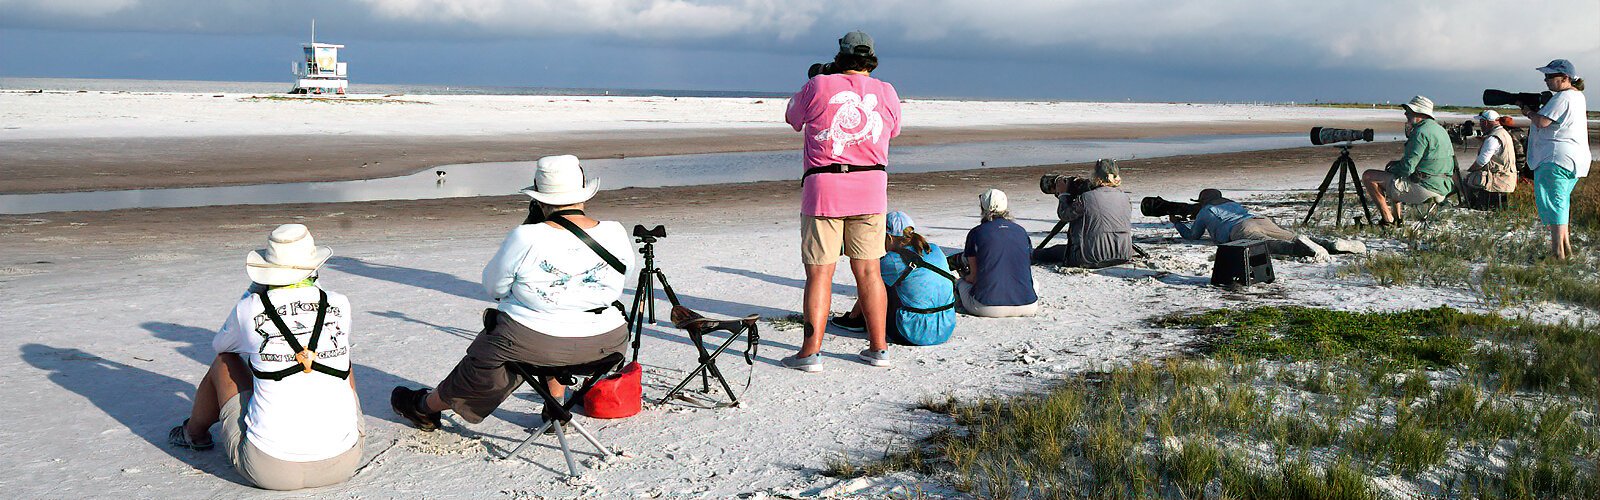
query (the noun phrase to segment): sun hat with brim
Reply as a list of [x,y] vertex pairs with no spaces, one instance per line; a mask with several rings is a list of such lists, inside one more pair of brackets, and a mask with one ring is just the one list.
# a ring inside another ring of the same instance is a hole
[[278,286],[294,284],[312,275],[328,260],[332,252],[331,248],[316,246],[314,240],[306,226],[299,224],[283,224],[269,234],[267,249],[249,252],[246,257],[247,273],[252,281],[263,285]]
[[915,227],[915,223],[909,215],[901,211],[893,211],[885,215],[886,224],[885,225],[887,234],[892,236],[903,237],[906,229]]
[[1425,115],[1431,118],[1434,112],[1434,104],[1432,100],[1423,96],[1419,95],[1414,97],[1407,103],[1402,105],[1403,108],[1415,114]]
[[526,187],[520,191],[546,206],[566,206],[584,202],[593,197],[599,189],[599,179],[585,180],[582,168],[577,157],[570,155],[559,155],[540,158],[537,162],[533,185]]
[[1579,79],[1579,76],[1575,73],[1575,68],[1571,62],[1565,59],[1557,59],[1540,68],[1535,69],[1547,75],[1552,74],[1562,74],[1573,80]]
[[1219,199],[1223,197],[1223,193],[1219,190],[1214,188],[1206,188],[1199,192],[1197,198],[1192,199],[1192,201],[1204,203],[1214,199]]

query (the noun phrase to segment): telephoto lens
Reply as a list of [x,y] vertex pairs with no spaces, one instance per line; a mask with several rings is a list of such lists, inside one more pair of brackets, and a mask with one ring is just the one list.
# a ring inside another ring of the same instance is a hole
[[1374,139],[1374,130],[1369,128],[1361,130],[1345,129],[1326,127],[1313,127],[1309,135],[1311,142],[1315,145],[1322,145],[1347,142],[1363,141],[1370,142]]

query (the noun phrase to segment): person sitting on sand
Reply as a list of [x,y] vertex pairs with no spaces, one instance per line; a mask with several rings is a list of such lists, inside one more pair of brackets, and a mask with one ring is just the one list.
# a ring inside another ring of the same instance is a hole
[[[950,338],[956,325],[954,276],[950,274],[946,257],[939,247],[930,243],[914,230],[915,223],[907,213],[895,211],[886,215],[886,255],[880,259],[881,276],[888,289],[889,307],[893,311],[888,322],[887,335],[889,340],[902,345],[923,346],[942,344]],[[859,301],[851,311],[830,320],[830,324],[853,332],[865,332],[865,322]]]
[[1380,226],[1392,226],[1402,219],[1401,205],[1419,205],[1431,200],[1441,200],[1454,189],[1454,149],[1446,131],[1433,117],[1433,102],[1420,94],[1402,106],[1405,111],[1407,140],[1402,158],[1388,163],[1384,170],[1366,170],[1361,177],[1364,186],[1375,202],[1381,217]]
[[1269,253],[1278,255],[1309,257],[1324,261],[1330,253],[1365,253],[1366,247],[1359,241],[1342,239],[1334,240],[1321,239],[1297,234],[1283,228],[1270,219],[1252,214],[1243,205],[1224,197],[1220,190],[1208,188],[1201,190],[1196,200],[1202,207],[1193,222],[1189,222],[1175,215],[1169,216],[1169,220],[1184,239],[1199,240],[1209,233],[1213,242],[1220,244],[1236,240],[1265,240]]
[[1477,209],[1493,209],[1503,205],[1506,195],[1514,191],[1517,183],[1517,166],[1514,142],[1508,130],[1501,126],[1499,113],[1493,110],[1485,110],[1476,116],[1483,138],[1479,153],[1474,162],[1462,176],[1462,195],[1468,206]]
[[1058,178],[1057,188],[1053,191],[1058,197],[1058,218],[1069,223],[1065,234],[1067,243],[1039,250],[1033,256],[1033,260],[1044,263],[1059,263],[1067,266],[1096,269],[1127,263],[1133,254],[1130,200],[1126,193],[1120,190],[1121,178],[1114,160],[1102,159],[1096,162],[1091,183],[1095,187],[1078,195],[1067,191],[1066,178]]
[[350,361],[351,309],[347,297],[320,287],[316,272],[332,254],[328,247],[318,247],[305,225],[286,223],[270,233],[266,250],[246,255],[246,272],[254,284],[235,305],[212,342],[217,354],[197,389],[190,417],[169,432],[170,445],[204,451],[216,446],[208,429],[220,421],[222,450],[236,471],[252,484],[265,489],[288,490],[324,486],[349,480],[362,459],[364,427]]
[[[540,366],[564,366],[595,361],[625,349],[629,336],[619,300],[624,290],[625,275],[634,262],[629,235],[619,222],[595,220],[584,214],[585,203],[598,191],[598,179],[586,182],[578,159],[570,155],[543,157],[537,163],[534,184],[521,191],[538,202],[545,221],[521,225],[511,231],[481,274],[484,288],[498,303],[496,309],[487,312],[486,327],[467,348],[465,356],[434,390],[394,387],[391,396],[391,407],[418,429],[431,432],[441,425],[441,411],[448,409],[470,423],[479,423],[493,412],[524,380],[506,364],[516,362]],[[558,399],[566,389],[555,379],[543,381]],[[604,254],[584,241],[586,237],[604,250]]]
[[969,231],[961,257],[967,264],[958,288],[961,309],[975,316],[992,317],[1032,316],[1037,313],[1037,298],[1031,273],[1031,243],[1027,231],[1011,220],[1006,193],[996,189],[989,189],[979,196],[981,223]]

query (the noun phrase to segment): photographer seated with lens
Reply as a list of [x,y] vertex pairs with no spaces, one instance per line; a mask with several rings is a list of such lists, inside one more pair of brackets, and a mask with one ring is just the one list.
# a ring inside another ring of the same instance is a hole
[[1493,110],[1485,110],[1475,117],[1483,138],[1478,155],[1472,166],[1462,176],[1462,194],[1467,207],[1475,209],[1495,209],[1503,205],[1507,195],[1515,190],[1517,182],[1517,162],[1515,152],[1515,142],[1508,130],[1501,126],[1499,113]]
[[1420,205],[1429,201],[1440,202],[1454,189],[1454,149],[1448,133],[1433,117],[1433,101],[1419,94],[1401,107],[1405,110],[1407,139],[1402,159],[1390,162],[1384,170],[1368,170],[1363,173],[1362,180],[1368,194],[1372,196],[1381,217],[1380,226],[1394,226],[1402,219],[1401,205]]
[[1072,267],[1096,269],[1128,263],[1133,253],[1130,200],[1126,193],[1120,190],[1121,179],[1114,160],[1102,159],[1096,163],[1092,179],[1047,174],[1041,178],[1041,191],[1058,196],[1058,217],[1069,224],[1066,233],[1067,243],[1044,248],[1032,254],[1034,262],[1057,263]]
[[950,258],[961,263],[961,280],[957,282],[960,307],[970,315],[985,317],[1005,317],[1032,316],[1038,312],[1037,296],[1032,279],[1030,257],[1032,246],[1027,231],[1010,219],[1007,195],[998,189],[990,189],[979,195],[981,223],[969,231],[963,251]]
[[[575,155],[541,157],[537,163],[534,184],[521,191],[538,202],[543,222],[521,225],[513,229],[481,273],[484,289],[499,303],[494,311],[486,311],[485,328],[467,347],[465,356],[434,390],[395,387],[390,398],[393,409],[421,431],[432,431],[440,427],[442,410],[450,409],[469,423],[480,423],[525,381],[507,365],[514,362],[540,366],[565,366],[596,361],[625,349],[629,336],[620,302],[627,270],[634,263],[629,233],[618,222],[593,220],[584,213],[585,203],[598,191],[598,180],[585,181],[581,165]],[[565,391],[557,379],[543,381],[558,399]]]
[[1243,205],[1224,197],[1220,190],[1209,188],[1201,190],[1196,200],[1198,206],[1188,205],[1195,211],[1191,221],[1189,215],[1167,214],[1168,219],[1184,239],[1199,240],[1209,233],[1213,242],[1221,244],[1236,240],[1266,240],[1269,253],[1277,255],[1309,257],[1324,261],[1330,253],[1365,253],[1366,249],[1362,242],[1350,240],[1325,240],[1297,234],[1283,228],[1270,219],[1250,213]]
[[[879,260],[882,280],[887,285],[890,314],[887,326],[888,341],[904,345],[923,346],[942,344],[950,338],[956,324],[955,301],[955,283],[958,279],[950,271],[945,254],[938,246],[930,243],[914,230],[915,222],[905,212],[895,211],[886,215],[886,255]],[[859,301],[850,312],[830,320],[830,324],[853,332],[865,332],[867,324]]]

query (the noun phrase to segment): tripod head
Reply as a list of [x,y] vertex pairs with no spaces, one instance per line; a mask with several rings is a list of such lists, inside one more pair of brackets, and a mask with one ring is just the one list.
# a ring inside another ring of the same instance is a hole
[[655,243],[659,238],[663,238],[667,236],[664,225],[658,225],[653,228],[648,229],[642,225],[635,225],[633,229],[632,234],[638,243],[651,244]]

